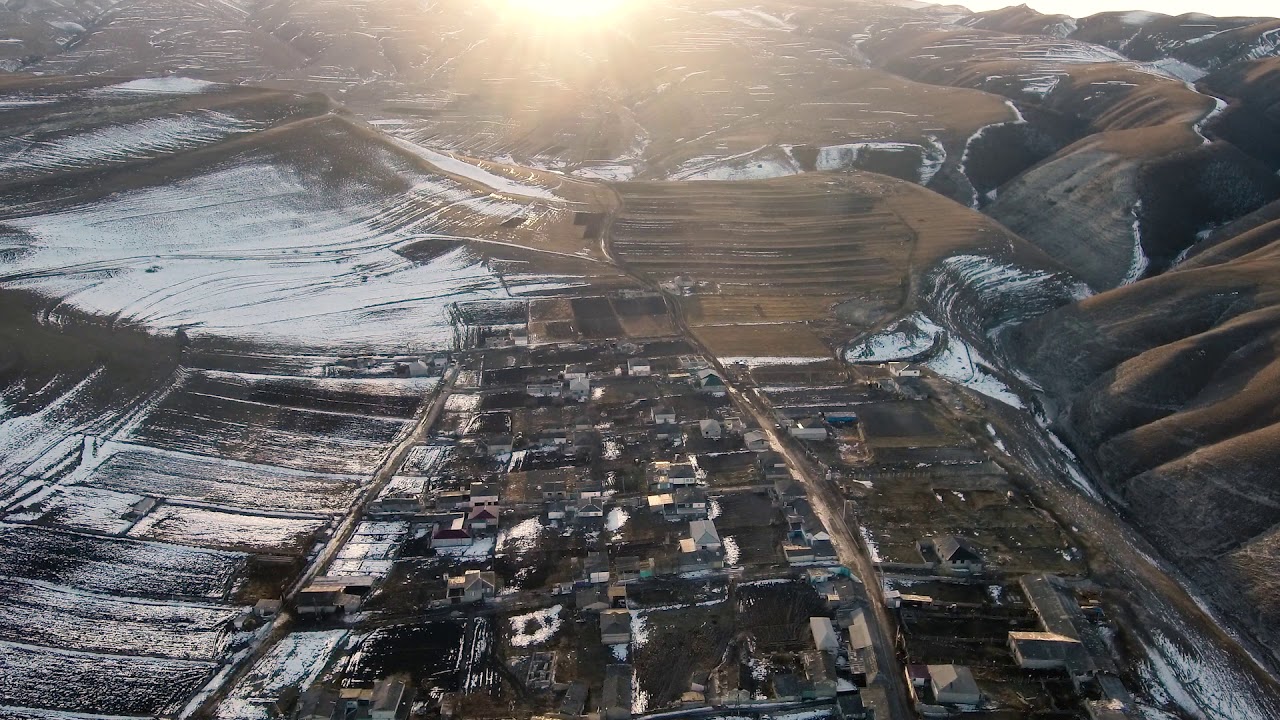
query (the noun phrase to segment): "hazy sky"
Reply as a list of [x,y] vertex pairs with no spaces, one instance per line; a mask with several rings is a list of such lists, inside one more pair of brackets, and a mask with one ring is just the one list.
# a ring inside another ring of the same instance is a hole
[[[1041,12],[1052,14],[1060,13],[1076,17],[1084,17],[1098,12],[1122,10],[1148,10],[1171,15],[1178,15],[1190,12],[1200,12],[1221,17],[1234,16],[1250,16],[1275,17],[1280,14],[1280,2],[1276,0],[1025,0],[1029,6]],[[961,0],[957,3],[976,11],[993,9],[1020,4],[1023,0]],[[935,0],[944,5],[947,0]]]

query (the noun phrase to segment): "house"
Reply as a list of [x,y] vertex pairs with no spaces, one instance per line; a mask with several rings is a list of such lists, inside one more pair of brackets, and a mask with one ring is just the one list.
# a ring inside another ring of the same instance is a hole
[[565,397],[579,402],[584,402],[590,397],[591,391],[591,385],[589,380],[585,378],[577,378],[566,381],[566,386]]
[[839,720],[865,720],[867,717],[867,712],[861,694],[853,692],[842,692],[837,696],[836,711],[835,717]]
[[466,528],[466,516],[459,516],[449,521],[438,523],[433,531],[431,545],[434,548],[459,547],[471,545],[473,540],[471,531]]
[[724,553],[722,549],[697,549],[692,539],[687,538],[680,541],[680,553],[678,561],[679,572],[699,572],[713,570],[719,570],[724,568]]
[[596,497],[579,499],[576,510],[576,517],[579,519],[596,518],[602,518],[605,513],[603,501]]
[[1009,648],[1020,668],[1031,670],[1064,670],[1075,676],[1086,676],[1091,667],[1088,656],[1081,641],[1075,638],[1048,632],[1011,631],[1008,636]]
[[561,500],[557,500],[546,503],[546,512],[548,520],[556,521],[565,519],[567,514],[567,506],[565,502]]
[[509,435],[500,434],[487,436],[484,441],[486,452],[489,456],[495,457],[505,455],[509,455],[513,450],[514,439]]
[[713,550],[718,551],[722,549],[722,543],[714,522],[710,520],[694,520],[689,522],[689,534],[694,546],[697,550]]
[[631,616],[630,611],[623,609],[611,609],[600,612],[600,621],[601,643],[607,645],[628,644],[631,639]]
[[138,520],[142,518],[154,509],[157,504],[157,499],[153,497],[145,497],[140,500],[131,506],[130,510],[126,512],[123,516],[125,520]]
[[774,480],[770,491],[777,505],[781,507],[786,507],[798,500],[806,498],[806,491],[789,474]]
[[407,363],[401,364],[397,364],[397,371],[399,372],[401,365],[403,365],[405,376],[412,378],[427,377],[436,373],[436,369],[430,364],[421,359],[415,359]]
[[857,416],[855,412],[851,410],[839,409],[829,409],[820,414],[828,424],[834,426],[847,426],[856,424],[857,420]]
[[446,597],[451,604],[469,604],[493,598],[496,594],[497,586],[496,574],[491,571],[468,570],[463,575],[450,577],[447,582]]
[[708,368],[705,368],[694,371],[693,378],[698,391],[716,397],[722,397],[726,395],[726,386],[722,378],[715,370]]
[[575,602],[577,609],[581,612],[595,613],[610,609],[612,606],[609,600],[607,593],[595,587],[586,587],[577,591],[575,595]]
[[666,441],[670,442],[682,438],[682,431],[681,426],[675,423],[662,423],[653,426],[653,431],[654,439],[658,441]]
[[526,392],[530,397],[537,398],[558,398],[563,397],[564,389],[563,383],[531,383],[526,385]]
[[768,450],[756,453],[755,462],[766,482],[772,482],[779,479],[791,480],[792,476],[785,459],[781,454],[775,451]]
[[340,697],[337,691],[319,684],[314,684],[299,697],[296,715],[296,720],[332,720],[338,710]]
[[818,616],[809,618],[811,633],[816,649],[827,653],[838,653],[840,642],[830,618]]
[[939,570],[956,575],[966,575],[982,572],[984,566],[982,557],[974,547],[965,539],[952,535],[941,536],[923,541],[925,548],[931,547],[937,558]]
[[467,526],[471,530],[473,534],[482,534],[494,531],[498,528],[499,520],[495,507],[479,506],[472,509],[469,514]]
[[658,425],[675,424],[677,420],[675,411],[670,406],[657,406],[651,409],[651,416],[653,423]]
[[559,710],[560,716],[566,718],[574,718],[582,716],[588,696],[588,685],[581,681],[575,681],[569,684]]
[[630,664],[612,664],[605,667],[605,674],[601,696],[600,711],[601,720],[630,720],[633,704],[633,691],[632,687],[634,671]]
[[669,463],[665,469],[665,475],[668,483],[673,487],[693,486],[698,484],[700,480],[697,470],[691,463]]
[[920,369],[908,363],[900,362],[888,362],[887,367],[890,374],[894,377],[920,377],[921,373]]
[[648,496],[648,503],[650,510],[660,514],[669,521],[684,518],[706,519],[708,512],[708,502],[706,494],[701,488],[678,488],[668,492]]
[[544,482],[541,486],[541,492],[544,501],[548,501],[563,500],[568,498],[567,482],[561,480]]
[[469,510],[471,507],[470,490],[454,490],[436,493],[431,497],[431,501],[435,508],[440,511],[448,511]]
[[721,425],[717,420],[711,419],[699,420],[699,430],[703,439],[720,440],[722,436],[723,430]]
[[806,699],[829,698],[836,698],[839,688],[836,671],[836,653],[832,652],[815,650],[802,653],[803,661],[808,681],[808,686],[802,689],[802,696]]
[[580,499],[603,498],[604,494],[604,490],[603,483],[599,481],[593,481],[587,480],[577,484],[574,490],[573,494],[575,498]]
[[571,432],[567,443],[566,443],[564,451],[566,455],[588,455],[599,446],[599,436],[594,430],[576,430]]
[[1041,627],[1045,632],[1080,641],[1090,661],[1082,672],[1071,671],[1075,677],[1081,674],[1116,673],[1116,668],[1105,639],[1096,632],[1081,610],[1079,604],[1054,585],[1054,576],[1043,574],[1023,575],[1018,582],[1029,604],[1039,617]]
[[410,492],[394,492],[378,498],[369,505],[368,514],[379,516],[401,516],[414,515],[422,512],[423,508],[421,498],[418,494]]
[[943,705],[954,705],[977,706],[981,701],[981,694],[970,670],[965,666],[950,664],[946,665],[928,665],[929,682],[936,702]]
[[280,611],[282,604],[281,600],[264,598],[257,601],[253,609],[253,614],[260,618],[267,619],[274,618]]
[[589,552],[583,562],[583,576],[586,581],[593,584],[605,583],[609,582],[610,578],[609,558],[605,553],[596,551]]
[[589,376],[589,371],[586,365],[579,364],[566,365],[563,376],[565,381],[578,380],[586,380]]
[[339,692],[339,718],[352,718],[367,717],[373,701],[374,690],[370,688],[352,687],[344,687]]
[[770,450],[771,446],[767,435],[762,430],[749,430],[743,433],[743,438],[744,444],[747,450],[758,453]]
[[408,716],[412,701],[413,694],[407,682],[401,678],[388,678],[377,681],[375,685],[369,711],[369,720],[403,720]]
[[644,358],[630,358],[627,362],[627,375],[637,377],[646,377],[652,375],[652,368],[649,360]]
[[355,609],[359,606],[360,600],[358,596],[346,593],[343,588],[334,586],[328,583],[314,582],[298,592],[296,596],[296,605],[299,616],[329,616]]
[[795,419],[788,430],[789,434],[797,439],[820,441],[828,439],[828,428],[823,418],[814,416]]
[[620,585],[645,578],[655,577],[655,562],[652,558],[642,559],[637,556],[621,556],[616,559],[613,579]]
[[497,506],[499,503],[499,488],[498,484],[494,482],[486,483],[475,482],[470,485],[470,503],[473,508],[478,507]]

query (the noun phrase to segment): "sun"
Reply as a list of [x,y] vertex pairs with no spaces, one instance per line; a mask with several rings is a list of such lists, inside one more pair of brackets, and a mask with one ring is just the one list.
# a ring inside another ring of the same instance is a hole
[[604,17],[614,13],[622,7],[627,0],[507,0],[507,4],[515,11],[526,15],[569,21],[587,20]]

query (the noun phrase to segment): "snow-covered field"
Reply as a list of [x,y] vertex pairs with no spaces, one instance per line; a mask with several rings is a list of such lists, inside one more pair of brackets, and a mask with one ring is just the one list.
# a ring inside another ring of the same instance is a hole
[[326,524],[325,520],[311,518],[275,517],[228,512],[205,508],[170,504],[163,504],[137,523],[128,533],[131,537],[175,543],[192,546],[265,552],[280,554],[302,554],[309,540]]
[[133,524],[123,516],[137,503],[142,500],[142,496],[94,488],[73,486],[55,488],[38,502],[29,504],[20,512],[11,513],[5,517],[10,521],[30,521],[59,526],[74,530],[83,530],[107,534],[122,534]]
[[214,663],[145,657],[107,655],[64,650],[0,641],[0,698],[4,703],[21,707],[125,715],[159,716],[174,713],[214,669]]
[[247,558],[242,554],[123,539],[99,537],[34,527],[0,523],[0,565],[8,576],[55,583],[84,590],[124,595],[220,598],[226,597]]
[[305,691],[318,677],[339,645],[346,637],[347,631],[334,630],[314,632],[293,632],[278,642],[266,656],[262,657],[217,709],[216,716],[219,720],[264,720],[275,717],[272,705],[287,690]]
[[155,117],[125,124],[113,125],[72,134],[37,138],[15,137],[0,141],[0,173],[11,178],[32,178],[47,174],[157,157],[215,143],[235,135],[254,131],[260,128],[260,124],[215,111],[202,110],[196,112]]
[[366,521],[359,524],[351,537],[339,551],[327,571],[328,575],[370,575],[384,578],[390,571],[399,548],[409,534],[409,523],[402,521]]
[[364,478],[356,475],[320,474],[165,450],[129,443],[108,443],[100,449],[101,463],[78,482],[96,488],[103,488],[135,496],[148,495],[199,503],[266,511],[329,514],[341,512],[349,505]]
[[490,225],[521,212],[523,205],[488,197],[447,178],[403,172],[410,189],[399,194],[352,182],[339,187],[314,184],[299,168],[271,161],[244,161],[158,186],[121,191],[98,201],[47,212],[14,206],[0,213],[0,219],[28,239],[30,249],[5,269],[9,283],[69,299],[80,308],[165,329],[185,327],[188,333],[242,337],[306,347],[379,347],[392,349],[448,347],[453,339],[446,308],[454,301],[497,297],[563,285],[563,280],[513,269],[500,278],[463,246],[425,262],[412,262],[395,251],[406,242],[429,232],[466,233],[468,226]]
[[227,623],[239,611],[235,607],[183,602],[145,600],[97,594],[41,582],[0,578],[0,639],[92,652],[151,655],[178,659],[211,660],[218,657],[228,639]]

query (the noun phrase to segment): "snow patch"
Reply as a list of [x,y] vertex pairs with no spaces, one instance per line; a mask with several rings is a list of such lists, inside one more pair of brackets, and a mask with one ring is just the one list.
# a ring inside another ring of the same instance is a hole
[[561,615],[563,608],[560,604],[551,607],[512,617],[509,619],[511,630],[510,643],[516,647],[525,647],[544,644],[554,636],[561,626],[563,622]]

